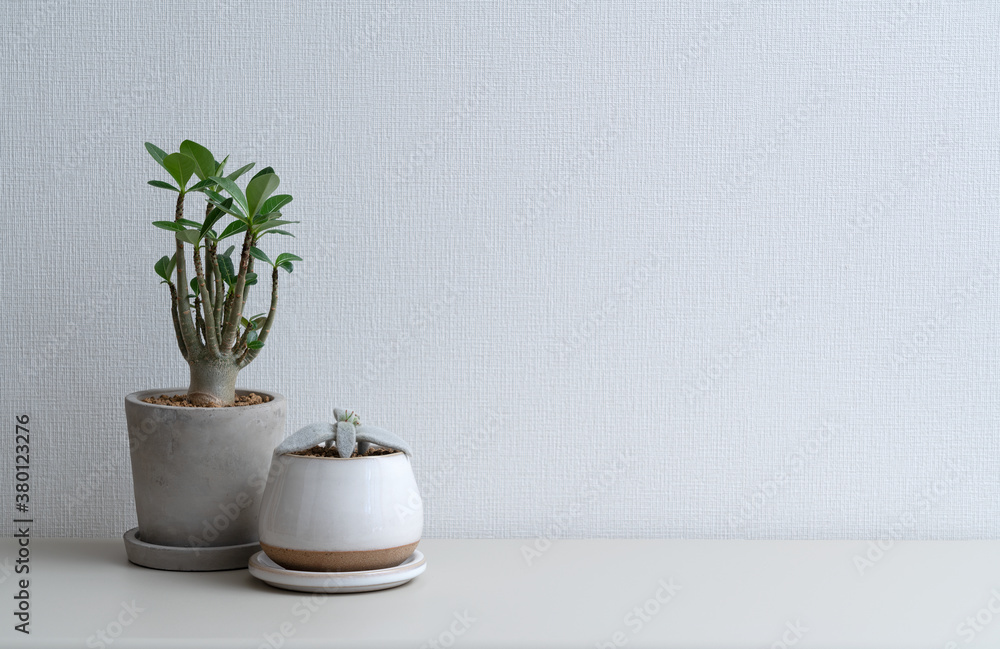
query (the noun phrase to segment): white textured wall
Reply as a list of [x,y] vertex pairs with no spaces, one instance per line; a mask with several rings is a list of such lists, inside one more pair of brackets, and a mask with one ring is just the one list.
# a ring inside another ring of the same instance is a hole
[[187,136],[242,161],[273,164],[296,199],[286,214],[303,221],[287,248],[307,259],[286,283],[276,333],[240,383],[282,392],[290,398],[290,429],[328,417],[341,404],[413,441],[431,536],[1000,537],[997,308],[1000,295],[1000,146],[998,101],[1000,9],[992,2],[813,3],[594,2],[575,0],[548,3],[90,2],[5,3],[0,36],[0,111],[3,202],[2,248],[4,473],[0,498],[10,511],[14,414],[32,415],[36,531],[50,535],[117,535],[135,523],[121,397],[131,391],[186,383],[186,368],[174,346],[165,293],[150,270],[171,239],[147,223],[171,215],[170,197],[144,184],[160,174],[141,146],[146,139],[172,150]]

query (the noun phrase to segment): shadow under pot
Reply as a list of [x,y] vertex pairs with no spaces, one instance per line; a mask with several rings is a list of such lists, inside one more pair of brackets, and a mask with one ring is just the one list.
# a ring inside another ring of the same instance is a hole
[[260,545],[268,557],[286,569],[320,572],[340,572],[381,569],[399,565],[414,552],[422,535],[423,521],[422,503],[408,457],[402,451],[391,454],[350,458],[305,456],[292,454],[274,455],[262,502],[259,521]]

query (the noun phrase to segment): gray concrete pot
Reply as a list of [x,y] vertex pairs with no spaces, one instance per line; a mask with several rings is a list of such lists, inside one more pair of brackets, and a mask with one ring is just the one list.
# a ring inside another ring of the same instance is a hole
[[[138,528],[125,533],[126,547],[131,561],[150,567],[173,570],[214,570],[247,567],[248,558],[258,550],[258,513],[274,447],[283,440],[287,401],[280,394],[255,391],[272,399],[260,405],[224,408],[190,408],[143,403],[142,399],[152,396],[183,394],[183,389],[140,391],[127,396],[125,402]],[[238,390],[237,394],[247,394],[249,390]]]

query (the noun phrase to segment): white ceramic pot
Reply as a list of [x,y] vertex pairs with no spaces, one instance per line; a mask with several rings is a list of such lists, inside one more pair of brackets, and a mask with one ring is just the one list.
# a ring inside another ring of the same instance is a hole
[[405,454],[399,452],[387,455],[355,458],[309,457],[287,454],[274,456],[260,511],[259,524],[260,544],[266,555],[281,566],[293,570],[336,572],[379,569],[399,565],[413,553],[421,537],[423,525],[423,507],[409,460]]

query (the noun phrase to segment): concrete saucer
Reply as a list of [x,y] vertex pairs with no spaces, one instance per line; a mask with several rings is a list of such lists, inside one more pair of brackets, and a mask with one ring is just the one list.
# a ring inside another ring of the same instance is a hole
[[138,527],[129,530],[123,535],[128,561],[144,567],[172,571],[214,571],[240,569],[246,568],[249,558],[261,549],[258,542],[231,546],[209,547],[178,547],[157,545],[141,541],[138,536]]

